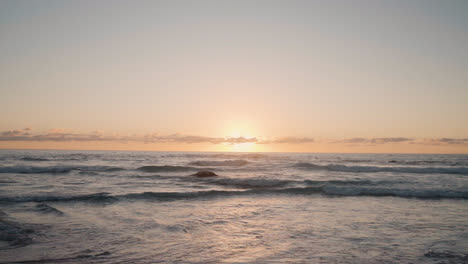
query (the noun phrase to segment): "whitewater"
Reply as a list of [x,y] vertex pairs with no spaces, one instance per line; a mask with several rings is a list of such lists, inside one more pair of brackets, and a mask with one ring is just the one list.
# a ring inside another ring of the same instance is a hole
[[[0,150],[0,263],[468,263],[468,155],[415,154],[250,153],[174,152],[84,151],[43,150]],[[210,172],[214,174],[197,174],[197,172]]]

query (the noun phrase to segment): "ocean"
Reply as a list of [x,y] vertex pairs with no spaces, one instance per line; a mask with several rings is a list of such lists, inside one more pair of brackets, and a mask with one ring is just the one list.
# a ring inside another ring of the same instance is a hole
[[275,153],[151,152],[105,151],[21,150],[0,150],[0,263],[468,263],[468,155]]

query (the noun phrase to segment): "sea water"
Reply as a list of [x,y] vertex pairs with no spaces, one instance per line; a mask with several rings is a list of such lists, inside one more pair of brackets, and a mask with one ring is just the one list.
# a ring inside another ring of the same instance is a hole
[[[368,154],[155,152],[78,151],[0,150],[0,263],[468,263],[468,155]],[[192,175],[200,171],[211,171],[218,176],[198,177]]]

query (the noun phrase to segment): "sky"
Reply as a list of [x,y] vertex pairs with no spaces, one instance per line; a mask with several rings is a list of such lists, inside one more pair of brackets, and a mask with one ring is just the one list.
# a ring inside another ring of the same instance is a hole
[[468,153],[468,1],[397,0],[391,1],[226,1],[222,0],[204,1],[47,1],[0,0],[0,148],[213,151],[369,152],[426,153]]

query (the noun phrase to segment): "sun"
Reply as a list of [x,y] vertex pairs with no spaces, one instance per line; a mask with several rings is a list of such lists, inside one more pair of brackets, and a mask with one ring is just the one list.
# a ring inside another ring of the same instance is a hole
[[[252,152],[256,151],[256,146],[255,142],[247,142],[243,143],[225,143],[226,151],[235,152]],[[247,136],[245,135],[247,134],[235,131],[228,134],[227,138],[244,138],[249,139],[256,138],[253,136]]]

